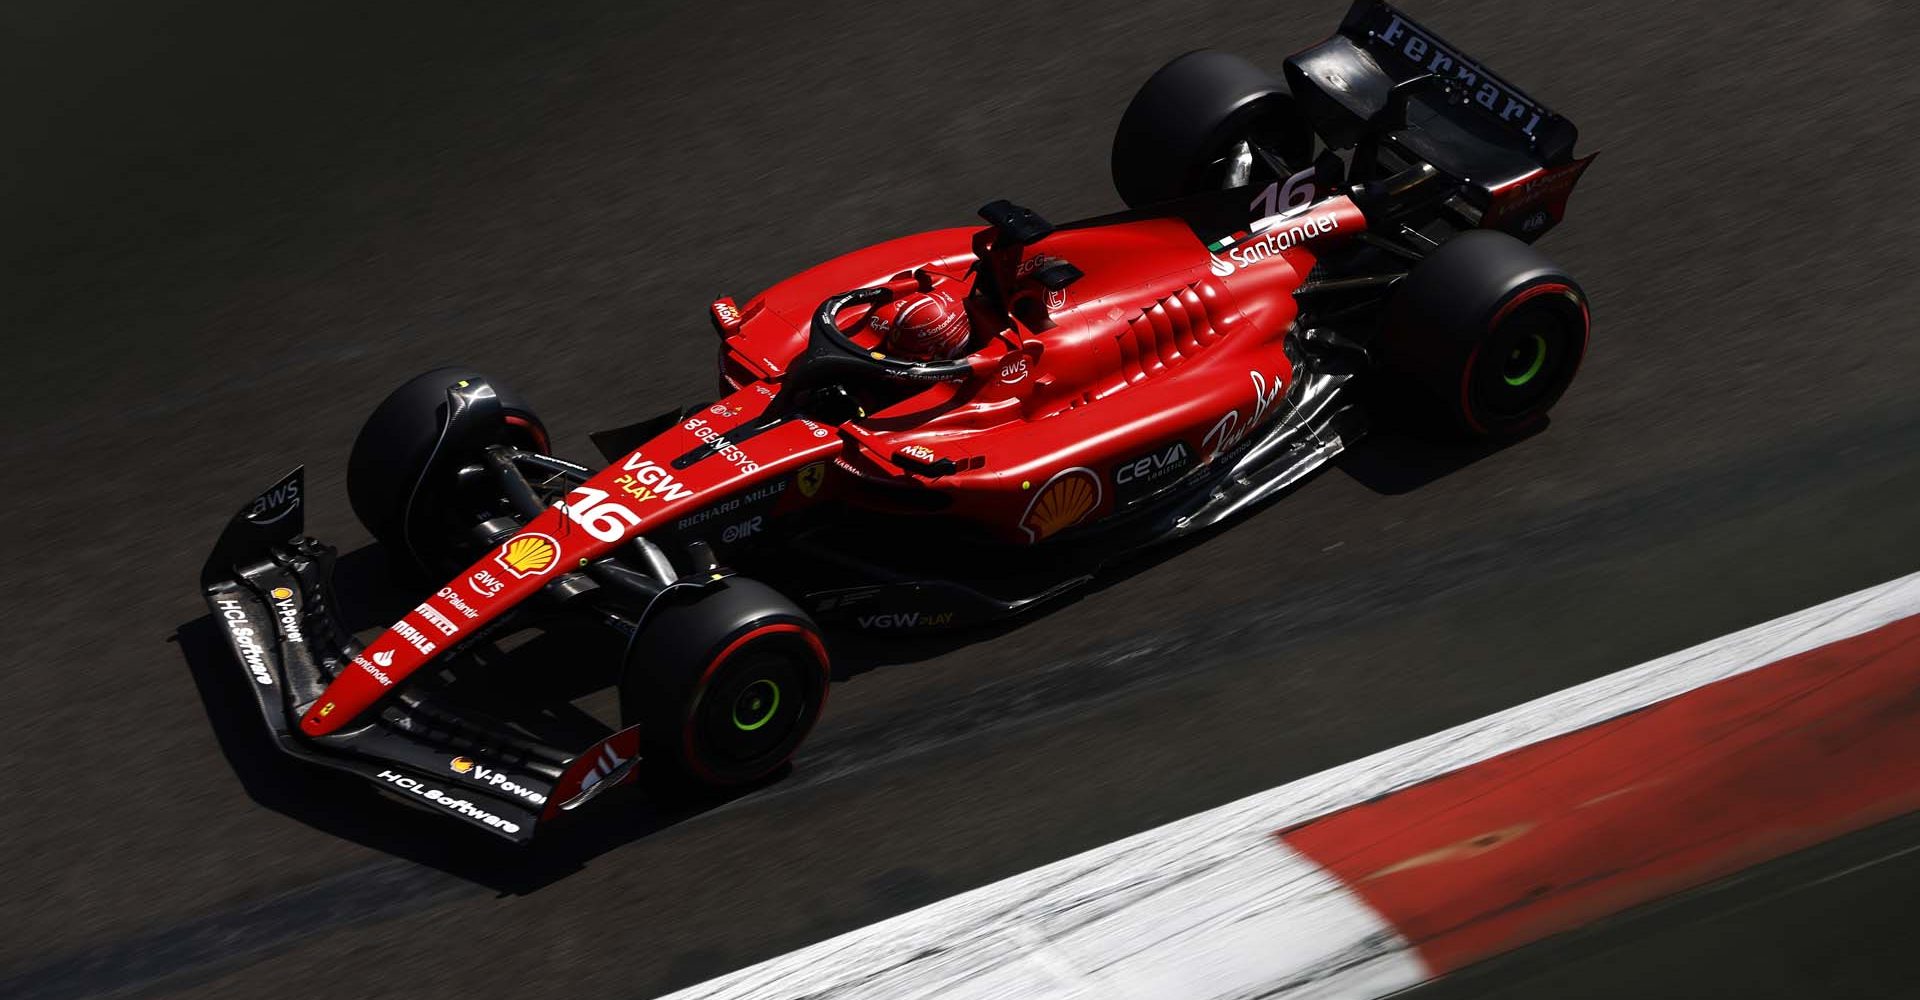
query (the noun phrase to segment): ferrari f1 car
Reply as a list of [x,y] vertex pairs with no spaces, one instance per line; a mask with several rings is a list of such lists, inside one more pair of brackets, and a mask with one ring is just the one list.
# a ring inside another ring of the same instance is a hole
[[[1006,200],[982,208],[984,224],[893,239],[823,263],[745,300],[715,300],[708,317],[719,338],[720,398],[593,435],[604,464],[553,457],[544,423],[510,387],[465,367],[435,369],[402,385],[374,410],[351,452],[347,489],[355,513],[395,561],[422,575],[416,607],[364,643],[339,622],[329,584],[334,551],[303,534],[303,475],[297,469],[234,516],[205,564],[201,582],[280,748],[300,758],[362,774],[398,797],[516,841],[634,775],[640,760],[719,786],[758,782],[785,764],[819,717],[830,683],[828,626],[891,633],[967,625],[1029,610],[1093,578],[1108,559],[1213,528],[1297,483],[1349,447],[1368,427],[1362,387],[1391,385],[1467,435],[1507,437],[1536,426],[1572,381],[1588,340],[1588,305],[1579,284],[1530,245],[1561,221],[1569,192],[1592,158],[1574,158],[1574,125],[1384,2],[1359,0],[1332,37],[1284,60],[1280,77],[1221,51],[1190,52],[1155,72],[1124,111],[1113,146],[1112,175],[1126,212],[1057,226]],[[463,697],[462,676],[499,669],[501,641],[568,616],[610,626],[621,640],[620,724],[566,745]],[[889,354],[872,320],[892,299],[937,291],[964,305],[972,337],[952,360]]]

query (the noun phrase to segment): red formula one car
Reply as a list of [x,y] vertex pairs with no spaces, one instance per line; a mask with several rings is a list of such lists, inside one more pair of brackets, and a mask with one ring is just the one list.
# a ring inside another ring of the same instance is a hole
[[[508,387],[462,367],[428,372],[400,387],[375,410],[353,449],[347,485],[355,512],[393,557],[426,577],[414,610],[366,643],[338,623],[329,586],[333,551],[303,535],[301,472],[268,489],[232,520],[204,567],[202,584],[281,747],[299,757],[360,773],[405,799],[515,840],[633,775],[642,757],[718,785],[758,781],[785,763],[811,728],[827,696],[830,645],[821,626],[896,632],[957,626],[1020,612],[1085,582],[1110,558],[1219,525],[1322,467],[1365,430],[1359,386],[1397,385],[1469,435],[1509,436],[1536,424],[1572,381],[1589,333],[1581,288],[1529,244],[1556,223],[1588,159],[1573,158],[1574,126],[1383,2],[1360,0],[1333,37],[1285,60],[1281,78],[1219,51],[1191,52],[1153,74],[1125,112],[1113,148],[1113,178],[1129,212],[1058,226],[1003,200],[980,210],[986,224],[894,239],[821,264],[744,301],[712,303],[723,388],[719,400],[593,436],[609,463],[599,469],[552,457],[543,423]],[[625,644],[618,681],[624,728],[570,741],[465,694],[471,673],[496,671],[501,640],[568,616],[612,626]]]

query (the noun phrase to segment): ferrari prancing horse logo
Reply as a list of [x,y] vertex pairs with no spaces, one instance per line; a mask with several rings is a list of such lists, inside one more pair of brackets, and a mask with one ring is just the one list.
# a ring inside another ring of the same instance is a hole
[[816,495],[824,483],[826,472],[826,464],[822,462],[817,462],[801,468],[796,475],[796,482],[800,491],[803,496],[810,498]]

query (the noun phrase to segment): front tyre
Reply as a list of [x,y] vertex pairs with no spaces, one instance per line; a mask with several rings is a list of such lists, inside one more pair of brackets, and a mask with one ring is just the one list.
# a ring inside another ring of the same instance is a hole
[[705,785],[726,786],[750,783],[771,774],[790,758],[814,726],[824,705],[831,670],[818,627],[797,606],[765,584],[733,576],[687,600],[675,601],[655,609],[631,643],[620,687],[623,721],[639,724],[646,753]]
[[1419,263],[1394,292],[1378,352],[1385,364],[1421,385],[1455,427],[1473,437],[1501,438],[1519,435],[1539,425],[1571,384],[1584,355],[1589,334],[1589,311],[1586,296],[1577,283],[1562,269],[1528,245],[1504,233],[1476,229],[1453,238]]
[[430,370],[402,384],[374,409],[355,440],[348,462],[347,487],[350,504],[359,520],[391,554],[430,573],[448,561],[459,561],[457,550],[472,522],[455,505],[453,483],[436,481],[432,473],[454,467],[473,456],[443,454],[448,446],[449,387],[483,381],[492,388],[498,401],[499,420],[494,426],[466,428],[458,447],[468,451],[499,443],[542,453],[550,451],[548,432],[526,402],[509,388],[461,365]]

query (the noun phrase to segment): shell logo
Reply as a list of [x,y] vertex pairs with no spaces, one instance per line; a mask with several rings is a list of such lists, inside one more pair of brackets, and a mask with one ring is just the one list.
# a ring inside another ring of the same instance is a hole
[[1080,523],[1099,506],[1102,496],[1100,479],[1089,468],[1075,467],[1058,472],[1036,493],[1021,520],[1020,526],[1031,542],[1038,542]]
[[525,578],[532,575],[542,575],[550,571],[557,563],[560,551],[557,541],[551,537],[540,533],[531,533],[518,536],[506,542],[493,559],[510,574],[517,578]]
[[449,766],[455,773],[465,774],[469,773],[474,767],[474,762],[469,758],[462,756],[453,757],[449,762]]
[[285,600],[291,598],[293,592],[290,588],[284,587],[275,587],[270,592],[272,598],[278,600]]

